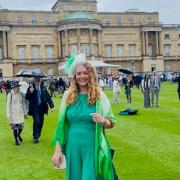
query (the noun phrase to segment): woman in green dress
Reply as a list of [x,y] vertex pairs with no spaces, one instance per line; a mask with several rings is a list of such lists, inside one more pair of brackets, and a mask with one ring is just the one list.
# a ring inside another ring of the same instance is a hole
[[58,122],[56,130],[53,141],[56,146],[52,159],[54,165],[58,166],[61,161],[64,153],[65,154],[67,166],[66,175],[67,180],[114,180],[114,174],[113,170],[109,144],[104,131],[105,128],[111,128],[114,126],[115,118],[111,110],[111,106],[105,94],[101,90],[98,83],[98,80],[95,69],[92,65],[85,60],[78,61],[78,59],[74,63],[72,70],[72,74],[73,76],[70,87],[65,93],[61,103]]

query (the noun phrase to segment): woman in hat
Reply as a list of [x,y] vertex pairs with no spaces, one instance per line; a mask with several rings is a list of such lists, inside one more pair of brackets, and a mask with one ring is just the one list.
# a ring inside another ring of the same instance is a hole
[[15,145],[20,145],[20,141],[21,143],[23,141],[23,137],[22,139],[21,135],[23,129],[24,123],[24,119],[26,116],[26,107],[24,99],[20,91],[20,86],[18,81],[15,81],[11,83],[12,92],[8,93],[7,100],[7,120],[11,127],[12,128],[15,141]]
[[66,174],[67,180],[95,180],[100,179],[107,180],[111,180],[114,178],[114,174],[110,152],[109,144],[106,136],[104,130],[106,128],[113,128],[115,121],[115,117],[112,112],[110,103],[107,97],[101,89],[99,85],[97,76],[94,67],[84,59],[85,60],[79,60],[77,56],[74,61],[75,61],[72,69],[72,79],[71,84],[69,88],[65,93],[62,100],[60,110],[58,123],[56,131],[54,137],[53,141],[56,146],[54,154],[52,158],[53,163],[56,168],[60,165],[63,158],[63,154],[66,154],[67,172]]

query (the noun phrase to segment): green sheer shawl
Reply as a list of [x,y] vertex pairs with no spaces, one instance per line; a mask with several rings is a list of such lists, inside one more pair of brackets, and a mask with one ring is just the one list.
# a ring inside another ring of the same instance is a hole
[[[95,152],[95,163],[96,177],[100,177],[104,180],[113,180],[114,178],[114,174],[112,165],[112,161],[110,151],[110,146],[106,136],[103,132],[102,124],[96,123],[96,127]],[[67,92],[66,92],[63,97],[60,107],[58,121],[56,130],[53,139],[53,144],[59,143],[61,146],[63,153],[65,153],[66,141],[67,143],[68,124],[66,118],[66,114],[68,106],[65,102],[65,100],[67,96]],[[100,100],[96,102],[96,112],[109,119],[114,123],[115,123],[116,119],[112,112],[111,105],[107,97],[104,93],[105,92],[101,92]]]

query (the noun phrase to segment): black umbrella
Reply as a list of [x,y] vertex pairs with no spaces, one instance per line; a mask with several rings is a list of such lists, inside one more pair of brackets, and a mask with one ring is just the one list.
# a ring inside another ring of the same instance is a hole
[[126,69],[119,69],[119,71],[125,74],[132,74],[134,73]]
[[46,74],[38,69],[29,70],[27,69],[23,69],[21,70],[16,74],[14,75],[17,77],[31,77],[29,78],[34,77],[42,78],[48,76]]

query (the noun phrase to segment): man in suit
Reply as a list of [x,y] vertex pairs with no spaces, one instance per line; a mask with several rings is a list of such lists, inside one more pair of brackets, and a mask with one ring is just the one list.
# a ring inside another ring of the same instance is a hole
[[44,114],[48,114],[48,105],[50,108],[54,108],[54,105],[52,100],[47,90],[43,85],[40,78],[39,77],[35,77],[33,82],[29,87],[27,90],[26,97],[26,98],[29,102],[29,109],[28,114],[33,117],[33,141],[34,143],[38,143],[40,138],[43,125],[44,121]]
[[151,103],[153,108],[154,106],[154,98],[156,95],[156,107],[160,106],[159,105],[159,97],[160,87],[160,83],[161,83],[159,74],[156,72],[156,68],[152,68],[152,73],[150,81],[151,95]]

